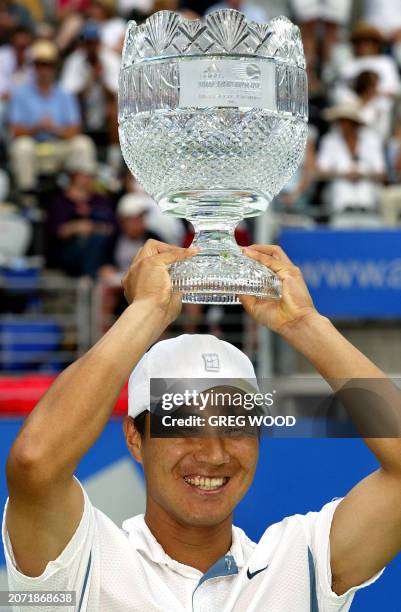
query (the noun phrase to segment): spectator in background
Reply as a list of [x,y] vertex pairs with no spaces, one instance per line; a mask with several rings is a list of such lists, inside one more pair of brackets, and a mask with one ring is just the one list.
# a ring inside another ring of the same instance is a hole
[[311,204],[310,198],[312,194],[316,170],[316,144],[318,136],[315,126],[309,125],[308,135],[304,157],[302,162],[293,176],[277,197],[276,202],[283,211],[289,211],[301,213]]
[[130,19],[130,16],[134,11],[143,15],[150,15],[153,11],[153,0],[117,0],[117,5],[118,13],[126,19]]
[[118,171],[121,166],[122,160],[118,134],[117,105],[118,80],[120,64],[120,56],[113,50],[101,44],[98,25],[94,22],[86,22],[80,34],[79,47],[65,59],[60,81],[64,89],[78,96],[80,100],[83,117],[84,132],[92,137],[96,145],[108,145],[107,163]]
[[333,216],[332,221],[336,222],[336,215],[340,213],[361,213],[371,220],[369,213],[375,213],[379,202],[382,183],[386,176],[386,168],[382,140],[366,126],[360,114],[359,107],[352,105],[335,106],[326,111],[326,118],[333,123],[332,127],[322,139],[318,150],[317,165],[321,180],[327,180],[326,201]]
[[127,194],[120,199],[116,210],[118,225],[118,233],[112,249],[109,265],[103,267],[100,271],[100,277],[110,285],[115,285],[120,287],[122,278],[127,271],[133,259],[139,250],[148,239],[162,240],[161,236],[148,228],[147,223],[147,217],[154,203],[148,196],[136,194]]
[[[329,64],[332,58],[332,53],[334,45],[337,41],[340,26],[346,25],[350,18],[351,0],[291,0],[291,4],[296,20],[300,25],[306,57],[310,87],[312,93],[318,92],[320,88],[320,72],[319,68],[323,68]],[[321,56],[322,66],[317,65]]]
[[11,134],[14,138],[10,148],[11,164],[17,188],[23,194],[35,190],[38,171],[45,168],[48,170],[49,165],[60,167],[72,160],[88,165],[95,163],[96,153],[91,139],[81,134],[80,115],[77,101],[73,95],[65,91],[55,80],[58,56],[56,46],[49,41],[37,41],[32,47],[32,57],[34,64],[34,78],[27,83],[16,89],[11,98],[9,118]]
[[[396,45],[401,43],[401,4],[400,0],[365,0],[365,21],[379,29],[383,37],[389,42]],[[401,65],[401,56],[399,62]]]
[[45,17],[46,8],[45,4],[47,3],[43,0],[18,0],[18,4],[26,8],[29,12],[34,22],[36,23],[44,21]]
[[338,87],[335,92],[334,100],[337,105],[348,104],[359,105],[361,115],[367,125],[372,129],[385,141],[390,137],[392,127],[394,104],[394,98],[391,96],[383,95],[379,89],[380,75],[375,71],[369,70],[365,70],[358,74],[350,87]]
[[33,41],[32,33],[26,28],[21,26],[15,30],[11,36],[9,44],[0,47],[0,95],[2,99],[9,99],[11,91],[25,82],[32,73],[32,67],[29,55],[29,49]]
[[47,21],[36,23],[35,34],[35,39],[40,40],[48,40],[54,42],[56,34],[56,25]]
[[50,204],[48,214],[48,228],[50,252],[49,257],[51,263],[59,267],[72,276],[88,276],[95,277],[99,268],[106,262],[112,244],[115,228],[114,213],[110,200],[95,191],[95,167],[75,164],[70,169],[70,181],[65,190],[55,195]]
[[391,134],[392,128],[392,116],[394,103],[392,97],[380,95],[379,88],[380,75],[376,72],[370,71],[364,71],[357,76],[354,86],[354,91],[356,95],[356,102],[360,104],[360,110],[361,116],[367,125],[379,135],[383,142],[387,141]]
[[22,26],[33,32],[34,30],[34,23],[31,15],[27,8],[12,0],[0,0],[0,45],[2,45],[10,42],[11,36],[16,29]]
[[[351,35],[351,39],[354,57],[341,65],[339,76],[340,80],[339,87],[351,89],[353,80],[363,71],[371,71],[375,72],[379,75],[378,92],[382,95],[393,97],[398,95],[401,91],[400,82],[400,78],[395,60],[391,57],[383,53],[384,38],[378,29],[368,24],[360,22],[353,29]],[[337,100],[339,94],[337,90]]]
[[116,4],[115,0],[91,0],[88,10],[88,14],[89,18],[97,23],[99,28],[101,44],[121,54],[126,30],[126,21],[116,14]]
[[265,9],[253,3],[246,0],[224,0],[215,4],[206,10],[205,14],[207,15],[212,12],[218,10],[230,8],[241,12],[249,19],[258,22],[262,23],[268,21],[268,15]]
[[106,319],[112,316],[121,314],[126,307],[126,301],[121,288],[121,280],[131,265],[133,258],[148,239],[163,240],[159,234],[149,229],[148,224],[148,216],[155,204],[145,193],[141,194],[126,194],[120,200],[117,207],[118,230],[113,246],[110,250],[107,264],[101,267],[99,271],[99,278],[102,282],[103,295],[102,299],[103,315]]
[[390,227],[401,226],[401,123],[396,129],[392,137],[389,142],[388,153],[388,157],[390,172],[390,178],[391,184],[383,191],[382,206],[383,218],[386,225]]
[[0,198],[0,266],[5,265],[11,260],[15,258],[19,259],[25,256],[32,239],[32,227],[28,220],[18,211],[17,207],[5,202]]
[[32,69],[28,51],[33,39],[31,31],[21,25],[12,33],[9,44],[0,47],[0,137],[5,137],[4,131],[6,120],[6,114],[11,91],[29,79],[32,74]]
[[154,0],[152,11],[152,13],[160,11],[172,11],[179,12],[184,18],[191,19],[198,19],[200,16],[199,12],[194,11],[193,9],[182,6],[179,0]]
[[147,225],[148,229],[161,236],[162,241],[180,246],[184,238],[185,228],[182,220],[178,218],[162,213],[159,207],[156,203],[143,189],[130,172],[126,174],[125,187],[128,194],[136,197],[138,201],[144,199],[147,201],[149,209],[146,218]]
[[56,37],[56,42],[60,51],[63,52],[67,49],[76,38],[83,26],[86,16],[88,8],[90,4],[90,0],[56,0],[56,20],[59,25]]

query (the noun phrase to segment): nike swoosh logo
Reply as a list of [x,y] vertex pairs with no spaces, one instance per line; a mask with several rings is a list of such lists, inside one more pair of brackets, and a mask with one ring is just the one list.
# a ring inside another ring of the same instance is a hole
[[268,568],[268,565],[266,565],[266,566],[252,573],[250,571],[248,567],[247,572],[247,576],[250,581],[253,578],[258,574],[262,572]]

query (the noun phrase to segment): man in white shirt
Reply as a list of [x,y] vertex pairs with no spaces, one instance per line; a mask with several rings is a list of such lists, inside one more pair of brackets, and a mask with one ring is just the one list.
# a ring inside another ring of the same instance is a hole
[[[252,543],[240,529],[232,526],[232,512],[251,484],[257,463],[258,439],[250,436],[226,437],[154,438],[149,435],[149,378],[170,371],[178,378],[186,371],[212,378],[219,367],[219,377],[235,376],[239,386],[254,375],[250,361],[234,347],[211,336],[184,336],[151,346],[181,311],[181,296],[173,292],[167,266],[198,252],[149,240],[137,255],[123,283],[129,307],[98,344],[60,375],[25,423],[10,452],[7,465],[9,498],[4,515],[3,529],[10,589],[77,591],[76,611],[105,612],[208,611],[231,612],[328,612],[349,610],[355,590],[372,582],[401,548],[401,440],[372,438],[365,440],[382,467],[356,486],[344,499],[331,502],[319,512],[293,516],[267,528],[259,543]],[[255,245],[243,251],[278,274],[283,283],[282,301],[265,301],[247,295],[240,298],[249,316],[281,335],[308,358],[335,389],[339,378],[385,378],[384,374],[339,334],[331,323],[316,312],[301,274],[279,247]],[[121,531],[103,513],[93,507],[73,473],[79,461],[102,432],[125,381],[135,366],[129,385],[129,414],[123,424],[129,452],[143,465],[147,489],[147,514],[126,520]],[[41,607],[27,608],[23,612],[39,611]]]

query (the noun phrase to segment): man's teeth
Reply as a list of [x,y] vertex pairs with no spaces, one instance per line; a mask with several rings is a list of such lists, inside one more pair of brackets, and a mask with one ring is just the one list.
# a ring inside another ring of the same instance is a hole
[[213,477],[213,478],[197,476],[194,477],[184,476],[185,481],[189,484],[203,490],[211,490],[216,489],[221,487],[229,480],[225,477]]

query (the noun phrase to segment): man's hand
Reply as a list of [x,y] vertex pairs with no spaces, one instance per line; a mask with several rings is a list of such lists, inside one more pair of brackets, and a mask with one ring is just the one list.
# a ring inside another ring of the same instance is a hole
[[124,293],[128,303],[138,300],[149,300],[165,314],[167,324],[176,319],[182,308],[181,295],[177,292],[173,292],[168,267],[172,263],[193,256],[199,251],[195,248],[183,248],[172,246],[150,238],[138,252],[122,282]]
[[282,333],[291,326],[314,315],[318,314],[314,306],[300,269],[293,264],[281,248],[275,245],[253,245],[243,249],[244,254],[258,261],[275,272],[282,282],[283,288],[282,298],[276,301],[257,298],[253,296],[243,295],[239,296],[240,300],[248,314],[257,322],[277,332]]
[[49,114],[41,119],[37,126],[37,130],[38,132],[42,131],[50,133],[55,133],[56,129],[56,127],[52,118]]

